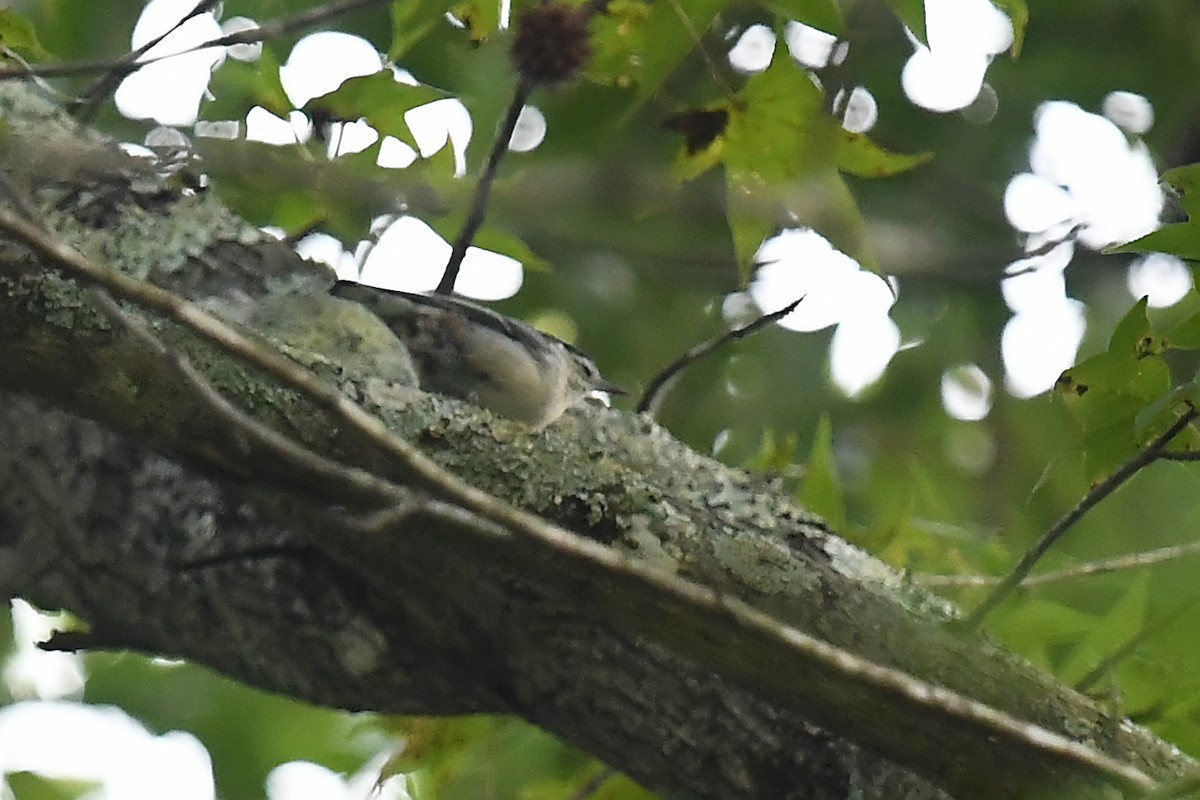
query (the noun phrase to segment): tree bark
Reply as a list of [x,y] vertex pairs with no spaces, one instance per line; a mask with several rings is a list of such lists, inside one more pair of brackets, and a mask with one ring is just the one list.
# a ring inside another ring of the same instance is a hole
[[[330,277],[229,214],[209,193],[181,191],[95,135],[77,129],[22,87],[0,86],[0,112],[10,127],[0,146],[10,197],[23,196],[55,238],[98,260],[203,304],[354,398],[436,466],[417,467],[375,442],[316,399],[229,354],[193,329],[126,303],[127,327],[56,261],[10,234],[0,239],[0,442],[0,595],[71,610],[90,626],[63,645],[131,649],[191,659],[251,684],[329,706],[415,714],[518,713],[671,798],[1026,797],[1123,796],[1192,768],[1193,763],[1144,731],[1108,718],[1102,709],[983,638],[953,630],[952,609],[838,538],[775,486],[702,457],[646,419],[615,411],[579,408],[537,434],[465,404],[405,388],[409,375],[386,328],[322,292]],[[297,461],[282,460],[188,381],[180,356],[244,415],[322,457],[391,482],[401,503],[346,493]],[[137,329],[148,329],[167,353],[151,348]]]

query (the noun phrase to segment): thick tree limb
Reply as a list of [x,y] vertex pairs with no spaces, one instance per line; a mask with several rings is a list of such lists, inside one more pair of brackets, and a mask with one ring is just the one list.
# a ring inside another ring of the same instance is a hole
[[[586,409],[537,434],[456,402],[403,390],[403,365],[387,365],[387,330],[327,299],[286,248],[256,239],[206,196],[136,195],[125,176],[137,170],[102,142],[88,140],[16,90],[5,88],[0,105],[13,129],[0,150],[61,241],[237,318],[266,342],[364,403],[433,466],[417,470],[322,403],[248,366],[186,326],[126,308],[241,411],[334,462],[352,465],[402,489],[406,501],[388,506],[333,491],[298,462],[271,458],[133,328],[117,325],[49,259],[10,237],[0,240],[0,356],[0,387],[40,400],[11,400],[0,415],[0,592],[70,609],[90,622],[93,642],[188,657],[248,682],[328,705],[414,713],[512,712],[553,731],[671,798],[936,797],[935,784],[963,798],[1127,794],[1190,768],[1191,763],[1142,731],[1110,721],[1090,702],[981,639],[947,630],[945,607],[837,538],[772,487],[696,455],[646,420]],[[58,146],[85,160],[92,169],[64,175]],[[266,290],[272,280],[292,279],[293,293]],[[106,429],[53,409],[48,404],[101,421]]]

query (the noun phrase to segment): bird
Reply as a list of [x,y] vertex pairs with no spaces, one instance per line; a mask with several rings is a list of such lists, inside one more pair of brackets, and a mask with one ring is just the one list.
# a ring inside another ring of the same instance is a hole
[[335,297],[360,304],[379,317],[406,347],[416,367],[421,389],[463,400],[539,430],[558,419],[565,410],[597,392],[624,394],[626,390],[602,376],[595,362],[582,351],[519,320],[450,295],[440,294],[426,295],[378,288],[347,280],[339,280],[328,291]]

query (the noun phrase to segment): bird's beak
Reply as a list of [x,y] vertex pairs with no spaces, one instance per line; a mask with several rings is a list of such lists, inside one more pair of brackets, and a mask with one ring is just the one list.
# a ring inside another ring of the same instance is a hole
[[600,383],[593,387],[595,391],[600,391],[615,395],[624,395],[628,394],[628,391],[619,385],[602,379]]

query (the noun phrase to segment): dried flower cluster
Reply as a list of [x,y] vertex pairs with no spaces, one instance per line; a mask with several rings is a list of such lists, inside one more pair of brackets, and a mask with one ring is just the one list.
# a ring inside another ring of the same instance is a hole
[[590,55],[589,33],[587,25],[590,15],[587,8],[575,8],[558,2],[548,2],[528,9],[518,18],[515,37],[511,50],[511,56],[522,79],[532,86],[542,86],[559,84],[573,79]]

